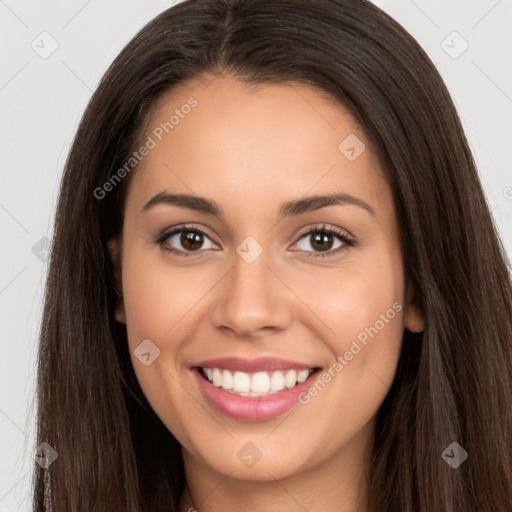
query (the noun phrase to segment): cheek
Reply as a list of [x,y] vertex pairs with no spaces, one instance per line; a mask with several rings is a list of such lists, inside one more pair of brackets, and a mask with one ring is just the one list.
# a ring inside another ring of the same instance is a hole
[[[176,376],[180,369],[176,365],[181,348],[177,340],[186,335],[183,331],[187,324],[184,320],[187,312],[197,303],[199,291],[188,285],[180,272],[171,271],[160,261],[156,259],[156,252],[127,246],[123,263],[123,295],[126,318],[127,337],[134,370],[142,388],[151,404],[155,390],[160,390],[173,385],[174,380],[171,375]],[[139,344],[148,339],[159,349],[158,357],[148,367],[141,363],[137,356]]]
[[126,251],[126,256],[123,262],[123,291],[127,325],[130,345],[138,343],[144,339],[165,340],[169,343],[177,337],[170,334],[176,328],[189,310],[193,308],[205,291],[202,280],[197,278],[197,274],[185,269],[170,268],[157,251],[148,251],[134,249]]
[[[303,288],[308,290],[308,304],[319,313],[322,323],[328,327],[324,340],[332,354],[332,363],[328,370],[323,372],[301,400],[319,425],[339,425],[338,433],[330,437],[333,450],[341,437],[345,438],[352,435],[368,421],[377,411],[389,390],[394,378],[400,353],[403,333],[403,298],[404,288],[402,262],[398,250],[393,249],[374,252],[367,258],[359,257],[354,265],[348,258],[346,267],[337,270],[332,277],[310,276],[311,281]],[[324,407],[328,403],[333,407]]]
[[[384,398],[393,380],[400,353],[403,333],[403,301],[404,287],[402,263],[399,252],[393,247],[387,251],[384,245],[381,251],[372,250],[365,255],[358,254],[347,260],[343,268],[332,269],[330,276],[323,268],[311,273],[301,281],[301,293],[307,300],[308,306],[318,314],[310,327],[323,334],[323,341],[329,348],[332,355],[330,371],[320,376],[321,383],[304,401],[313,400],[318,392],[329,396],[328,403],[338,403],[340,407],[348,410],[361,421],[372,416]],[[335,419],[336,411],[317,411],[327,424]],[[320,407],[321,399],[315,405]]]
[[[196,411],[193,401],[181,383],[185,377],[183,368],[177,364],[181,360],[184,344],[180,341],[190,338],[186,315],[204,294],[204,290],[190,284],[194,282],[194,276],[181,271],[172,270],[154,255],[136,249],[131,252],[127,249],[123,263],[123,288],[128,342],[133,368],[140,386],[153,410],[165,423],[171,432],[181,439],[187,439],[187,429],[182,418],[192,417]],[[149,339],[159,349],[158,355],[147,367],[137,356],[142,342]],[[181,411],[178,415],[168,415],[171,402],[173,411]]]
[[314,267],[294,278],[295,290],[315,314],[316,332],[320,330],[326,335],[325,341],[336,354],[341,354],[350,349],[351,341],[358,338],[364,343],[365,337],[372,340],[370,332],[378,338],[401,339],[402,304],[404,291],[403,270],[400,255],[394,246],[382,244],[380,249],[370,248],[365,251],[355,252],[345,259],[343,266],[327,269],[319,267]]

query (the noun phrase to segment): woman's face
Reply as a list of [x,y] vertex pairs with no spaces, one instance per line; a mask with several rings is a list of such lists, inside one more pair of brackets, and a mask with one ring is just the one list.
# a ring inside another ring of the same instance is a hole
[[[347,111],[314,88],[303,85],[267,85],[255,90],[230,77],[215,77],[210,83],[196,81],[165,96],[152,116],[128,192],[122,238],[110,247],[115,261],[120,261],[124,304],[117,310],[118,321],[125,322],[134,370],[150,405],[183,447],[186,465],[243,479],[266,480],[307,472],[336,461],[357,462],[372,440],[374,417],[394,378],[404,327],[417,331],[422,329],[422,316],[411,306],[413,291],[405,285],[397,219],[389,188],[366,138]],[[338,194],[337,201],[310,198]],[[176,195],[187,195],[176,204]]]

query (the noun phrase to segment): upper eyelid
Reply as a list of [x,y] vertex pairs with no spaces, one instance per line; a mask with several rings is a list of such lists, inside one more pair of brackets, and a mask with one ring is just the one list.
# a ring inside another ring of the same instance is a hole
[[329,232],[336,236],[342,236],[348,239],[354,240],[355,238],[349,231],[343,228],[336,227],[332,226],[322,223],[321,225],[311,226],[300,230],[297,236],[301,237],[308,234],[312,232]]

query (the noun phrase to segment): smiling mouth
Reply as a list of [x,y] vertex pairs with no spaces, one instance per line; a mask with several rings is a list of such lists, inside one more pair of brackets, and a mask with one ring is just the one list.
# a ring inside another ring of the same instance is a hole
[[291,389],[304,382],[314,373],[321,369],[317,367],[307,369],[294,369],[270,371],[264,371],[253,373],[248,373],[240,371],[232,371],[221,368],[198,367],[199,372],[202,377],[213,385],[235,395],[246,397],[256,397],[267,396],[284,390]]

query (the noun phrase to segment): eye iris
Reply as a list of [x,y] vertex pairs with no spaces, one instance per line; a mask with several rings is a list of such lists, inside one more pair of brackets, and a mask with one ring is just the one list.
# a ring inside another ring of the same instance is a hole
[[188,250],[192,250],[199,249],[203,242],[203,236],[201,233],[190,231],[183,231],[180,238],[180,241],[183,247]]
[[325,233],[317,233],[313,235],[313,240],[312,247],[317,250],[328,250],[331,248],[333,235]]

